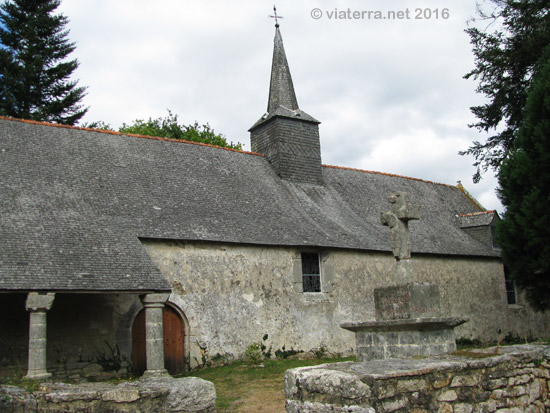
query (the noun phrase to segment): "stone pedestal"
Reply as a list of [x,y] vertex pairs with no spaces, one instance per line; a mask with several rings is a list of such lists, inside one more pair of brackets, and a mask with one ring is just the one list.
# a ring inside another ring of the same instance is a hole
[[30,312],[29,336],[28,368],[26,378],[33,379],[46,379],[52,376],[48,373],[46,368],[47,362],[47,320],[46,313],[51,307],[55,297],[55,293],[40,294],[35,292],[28,293],[26,304],[26,309]]
[[409,358],[417,356],[431,356],[450,353],[456,350],[456,346],[454,328],[464,323],[467,319],[450,317],[446,318],[433,317],[403,320],[376,321],[361,323],[346,323],[341,325],[342,328],[355,332],[356,342],[356,356],[357,362],[364,362],[374,360],[381,360],[397,358]]
[[146,344],[146,370],[144,374],[145,377],[163,375],[168,373],[164,365],[164,348],[163,325],[163,309],[169,297],[169,292],[162,294],[148,294],[142,297],[142,301],[145,308],[145,322]]
[[355,332],[356,338],[356,355],[358,363],[375,360],[421,356],[430,356],[449,353],[456,350],[456,346],[454,328],[466,322],[467,318],[441,317],[440,294],[438,286],[432,283],[409,283],[381,288],[374,289],[376,320],[362,323],[344,323],[340,327]]

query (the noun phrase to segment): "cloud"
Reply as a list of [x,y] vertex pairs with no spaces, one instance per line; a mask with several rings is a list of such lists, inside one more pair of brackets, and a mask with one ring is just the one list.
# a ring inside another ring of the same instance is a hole
[[[323,122],[320,127],[323,163],[401,174],[452,184],[458,180],[489,209],[503,209],[494,193],[496,182],[490,174],[478,185],[471,184],[473,159],[459,156],[458,152],[483,137],[467,125],[475,120],[468,109],[483,98],[475,93],[475,83],[462,78],[474,65],[468,36],[464,32],[467,20],[475,14],[476,0],[457,2],[449,0],[408,0],[359,2],[355,0],[308,0],[299,3],[283,0],[277,4],[282,33],[300,108]],[[164,116],[169,108],[185,123],[208,122],[218,132],[224,133],[229,140],[242,142],[249,149],[248,129],[266,110],[274,33],[271,2],[246,0],[224,1],[159,0],[153,3],[142,0],[95,1],[63,0],[60,9],[70,20],[70,38],[77,43],[76,56],[81,64],[76,74],[81,85],[90,87],[85,102],[90,108],[86,121],[103,120],[115,126],[140,118]],[[431,19],[329,20],[326,11],[353,10],[409,11],[412,18],[420,11],[430,14]],[[317,20],[310,17],[313,8],[322,9],[324,17]],[[448,18],[442,18],[442,9],[448,9]]]

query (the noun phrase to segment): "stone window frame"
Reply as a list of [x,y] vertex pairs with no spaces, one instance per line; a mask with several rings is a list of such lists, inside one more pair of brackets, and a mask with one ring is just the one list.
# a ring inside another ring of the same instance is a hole
[[[332,292],[334,280],[334,266],[330,258],[330,252],[311,249],[301,249],[295,251],[292,258],[293,264],[293,279],[296,292],[311,297],[323,297]],[[319,258],[321,292],[303,292],[303,285],[302,261],[302,253],[317,253]]]
[[506,301],[509,306],[518,306],[518,293],[516,285],[514,280],[509,277],[508,272],[505,266],[503,270],[504,274],[505,288],[506,297]]

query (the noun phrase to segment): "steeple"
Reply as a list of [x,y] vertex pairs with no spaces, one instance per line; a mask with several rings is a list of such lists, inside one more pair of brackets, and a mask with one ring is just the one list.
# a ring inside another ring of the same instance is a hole
[[[252,150],[264,154],[280,177],[288,180],[316,184],[322,184],[322,174],[318,125],[320,122],[299,108],[278,22],[276,22],[272,66],[267,111],[250,129]],[[275,11],[275,19],[280,18]]]
[[298,110],[298,105],[289,68],[279,27],[276,27],[272,66],[267,113],[273,112],[280,106],[293,110]]

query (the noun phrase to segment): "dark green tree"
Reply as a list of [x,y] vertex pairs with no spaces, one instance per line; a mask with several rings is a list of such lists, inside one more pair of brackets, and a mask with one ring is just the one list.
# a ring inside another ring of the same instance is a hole
[[78,81],[70,80],[70,76],[79,65],[77,60],[65,60],[75,49],[75,44],[68,41],[68,31],[63,29],[69,20],[61,14],[54,14],[61,0],[14,0],[3,2],[0,7],[0,115],[72,125],[76,124],[88,110],[79,103],[85,95],[85,88],[76,86]]
[[485,142],[475,141],[471,147],[459,153],[474,156],[477,169],[473,181],[479,181],[482,173],[490,168],[497,171],[513,145],[523,119],[526,100],[526,93],[532,81],[532,77],[544,47],[550,43],[550,9],[548,0],[490,0],[491,12],[478,11],[480,17],[474,20],[475,26],[467,29],[475,58],[475,68],[464,77],[479,80],[477,92],[484,94],[488,102],[470,109],[479,121],[469,126],[477,128],[481,132],[491,134]]
[[122,133],[135,134],[186,140],[236,149],[241,150],[243,145],[239,143],[228,142],[222,134],[216,134],[214,130],[208,124],[200,125],[196,122],[192,125],[182,125],[178,123],[178,117],[169,110],[168,115],[164,118],[160,118],[154,119],[150,118],[146,121],[137,119],[131,125],[123,124],[118,131]]
[[518,138],[514,142],[506,158],[502,163],[499,174],[499,194],[506,211],[497,228],[497,234],[502,250],[503,259],[518,287],[526,292],[526,296],[531,305],[538,310],[550,309],[550,131],[550,45],[540,60],[529,92],[523,121],[519,130]]

